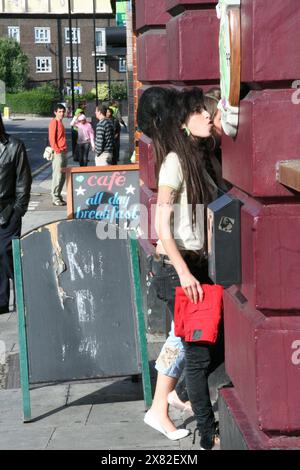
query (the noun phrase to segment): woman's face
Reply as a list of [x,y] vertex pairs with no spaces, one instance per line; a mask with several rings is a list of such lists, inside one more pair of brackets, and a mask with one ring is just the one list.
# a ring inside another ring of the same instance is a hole
[[185,124],[190,131],[193,136],[198,137],[206,138],[210,136],[212,132],[213,127],[213,123],[211,120],[210,115],[205,109],[200,112],[195,112],[189,116],[188,120]]

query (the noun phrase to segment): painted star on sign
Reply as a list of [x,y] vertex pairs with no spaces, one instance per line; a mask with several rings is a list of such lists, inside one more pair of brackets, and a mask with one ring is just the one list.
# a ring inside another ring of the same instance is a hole
[[87,190],[81,187],[83,186],[78,187],[80,188],[75,189],[75,190],[77,194],[77,196],[81,195],[84,196],[86,191]]
[[133,194],[134,196],[134,192],[136,188],[131,185],[129,187],[125,188],[126,192],[126,194]]

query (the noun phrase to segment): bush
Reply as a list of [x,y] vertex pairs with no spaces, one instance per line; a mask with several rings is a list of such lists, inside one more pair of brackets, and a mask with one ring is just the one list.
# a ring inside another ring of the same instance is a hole
[[9,93],[6,94],[6,106],[10,107],[12,113],[16,113],[27,114],[51,115],[53,111],[53,105],[55,102],[59,102],[59,94],[57,89],[50,85],[46,84],[33,89],[13,94]]
[[112,99],[123,100],[127,98],[127,89],[126,82],[113,82],[112,81],[110,91],[111,89],[111,97]]
[[[101,83],[99,84],[98,85],[98,98],[100,101],[107,100],[109,96],[109,91],[108,84],[106,83]],[[92,96],[96,96],[96,88],[94,88],[90,91],[94,95]]]
[[[110,98],[112,99],[123,100],[127,98],[127,87],[125,82],[111,82],[110,91]],[[108,83],[100,83],[102,84],[98,84],[98,97],[100,101],[108,100],[109,98],[109,88]],[[89,94],[87,95],[92,94],[94,98],[96,94],[96,90],[94,87]]]

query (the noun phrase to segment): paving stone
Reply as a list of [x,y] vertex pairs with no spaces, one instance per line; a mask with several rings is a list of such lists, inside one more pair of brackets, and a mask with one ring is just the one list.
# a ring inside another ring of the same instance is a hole
[[0,450],[19,450],[24,449],[28,450],[33,449],[37,450],[40,449],[45,449],[53,433],[54,429],[49,427],[43,428],[42,427],[34,428],[33,427],[29,428],[28,425],[23,425],[22,427],[6,428],[5,430],[1,429],[0,432]]
[[173,449],[179,450],[179,442],[169,440],[161,434],[142,424],[140,427],[135,426],[131,426],[125,423],[115,423],[105,422],[100,426],[92,425],[88,425],[84,427],[72,425],[72,432],[66,427],[60,427],[56,429],[48,445],[47,449],[76,449],[80,450],[91,449],[99,450],[104,449],[108,450],[120,448],[127,449],[142,449],[151,447]]

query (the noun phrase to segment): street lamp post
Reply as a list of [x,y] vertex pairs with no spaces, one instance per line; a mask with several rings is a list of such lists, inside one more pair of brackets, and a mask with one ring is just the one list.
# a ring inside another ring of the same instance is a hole
[[70,59],[71,83],[71,87],[72,107],[72,115],[74,115],[75,109],[74,87],[74,79],[73,60],[73,55],[72,28],[71,8],[71,0],[68,0],[68,9],[69,29],[70,49]]
[[98,86],[97,67],[97,60],[96,41],[96,0],[93,0],[93,20],[94,40],[94,59],[95,77],[96,97],[96,106],[98,106]]

